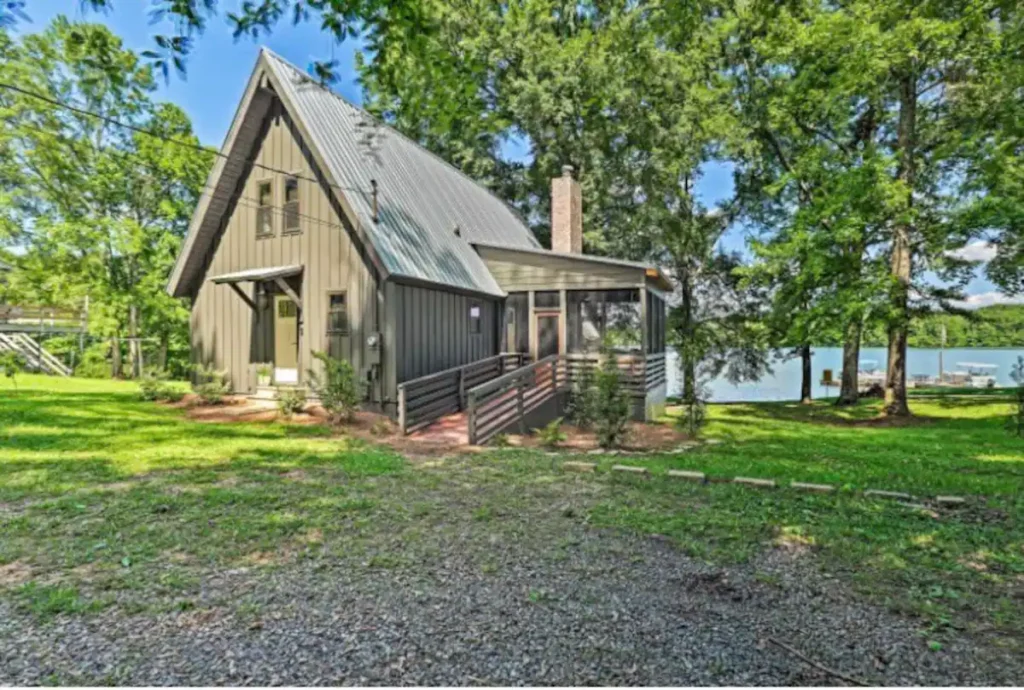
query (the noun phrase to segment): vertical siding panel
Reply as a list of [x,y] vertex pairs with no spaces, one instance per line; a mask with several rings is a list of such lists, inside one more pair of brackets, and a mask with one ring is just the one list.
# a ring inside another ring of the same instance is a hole
[[403,363],[404,381],[413,378],[413,368],[411,363],[414,350],[413,345],[413,338],[412,331],[413,327],[412,314],[414,310],[414,306],[412,302],[412,296],[406,287],[402,285],[401,289],[403,296],[403,312],[401,316],[403,323],[403,332],[401,358]]

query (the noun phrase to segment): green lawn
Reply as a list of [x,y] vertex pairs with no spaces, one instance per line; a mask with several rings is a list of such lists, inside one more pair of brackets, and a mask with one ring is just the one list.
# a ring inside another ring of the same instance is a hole
[[[229,567],[282,567],[298,559],[350,559],[356,568],[420,567],[434,555],[440,534],[463,540],[487,573],[502,532],[513,538],[545,528],[557,535],[559,519],[583,519],[593,526],[661,534],[692,554],[720,564],[748,559],[767,549],[782,548],[849,581],[875,600],[920,616],[936,637],[962,627],[990,631],[1003,643],[1020,644],[1024,610],[1024,444],[1002,428],[1010,404],[983,398],[913,401],[916,419],[906,427],[878,424],[876,403],[840,411],[826,405],[765,404],[712,406],[706,435],[722,442],[673,455],[605,458],[601,461],[646,464],[655,476],[645,479],[607,474],[579,475],[558,471],[559,457],[513,449],[411,464],[391,451],[351,440],[322,427],[272,423],[211,424],[188,421],[179,410],[139,401],[132,383],[20,376],[17,389],[0,381],[0,592],[41,616],[117,605],[136,611],[187,605],[205,571]],[[833,495],[805,495],[787,489],[761,490],[722,484],[696,485],[660,477],[668,468],[697,469],[718,476],[741,475],[839,484],[844,489]],[[859,496],[853,489],[898,489],[926,496],[945,493],[972,496],[970,506],[934,515]]]

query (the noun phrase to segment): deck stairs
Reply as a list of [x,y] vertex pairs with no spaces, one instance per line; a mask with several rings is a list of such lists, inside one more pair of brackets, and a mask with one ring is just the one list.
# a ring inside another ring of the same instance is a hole
[[[552,355],[531,364],[526,355],[504,353],[459,367],[405,382],[399,385],[399,424],[402,432],[421,440],[452,445],[482,445],[502,433],[526,434],[565,414],[570,390],[583,373],[600,365],[604,355],[577,353]],[[613,355],[621,377],[621,387],[633,400],[635,418],[645,419],[648,392],[666,384],[665,353],[631,353]]]
[[[559,395],[569,388],[568,370],[562,357],[557,354],[530,364],[523,355],[506,353],[450,370],[404,383],[399,386],[399,421],[402,431],[419,440],[456,445],[482,444],[507,430],[525,434],[538,424],[549,421],[561,413]],[[542,415],[546,405],[550,414]]]
[[72,370],[53,354],[48,351],[27,334],[23,333],[0,333],[0,352],[13,352],[21,356],[30,370],[61,376],[71,376]]

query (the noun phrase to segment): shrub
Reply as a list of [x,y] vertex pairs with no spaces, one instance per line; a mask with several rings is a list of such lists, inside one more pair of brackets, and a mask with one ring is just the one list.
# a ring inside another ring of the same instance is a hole
[[709,392],[706,387],[698,384],[693,387],[693,392],[684,396],[681,401],[682,413],[676,420],[677,426],[691,438],[697,438],[706,420],[706,405]]
[[503,433],[499,433],[493,437],[491,441],[491,445],[500,448],[504,448],[511,447],[512,445],[508,435]]
[[331,421],[335,423],[339,421],[350,421],[361,399],[361,386],[351,365],[348,361],[331,357],[323,352],[314,352],[312,356],[323,364],[323,372],[319,373],[312,369],[307,371],[311,389],[315,392]]
[[394,426],[390,420],[382,417],[374,422],[370,429],[371,434],[378,437],[388,436],[394,433]]
[[572,386],[567,404],[567,414],[572,423],[581,429],[590,429],[594,425],[597,415],[597,393],[593,366],[584,366]]
[[75,376],[85,378],[111,378],[111,366],[108,358],[109,344],[105,342],[97,342],[87,347],[83,353],[74,370]]
[[144,371],[138,383],[141,400],[149,401],[163,401],[174,402],[180,400],[184,394],[170,382],[168,373],[163,369],[151,368]]
[[629,417],[629,400],[623,388],[617,357],[611,352],[605,350],[601,366],[596,375],[596,426],[599,445],[603,448],[610,448],[619,445],[624,438]]
[[0,371],[6,378],[10,379],[16,390],[17,388],[16,375],[20,373],[24,370],[26,364],[24,359],[19,353],[8,351],[0,353]]
[[542,428],[535,429],[535,433],[543,446],[547,448],[554,448],[566,440],[566,436],[561,430],[563,418],[559,417]]
[[220,405],[229,391],[226,373],[215,369],[211,366],[195,365],[195,380],[193,384],[193,390],[202,404],[211,405]]
[[280,412],[287,418],[303,411],[307,398],[306,390],[299,388],[277,388],[277,405]]

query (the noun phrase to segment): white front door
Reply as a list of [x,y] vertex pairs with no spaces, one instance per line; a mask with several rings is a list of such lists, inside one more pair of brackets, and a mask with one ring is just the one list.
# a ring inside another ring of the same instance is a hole
[[275,295],[274,324],[275,341],[274,356],[274,383],[279,384],[298,384],[298,309],[294,302],[286,295]]

